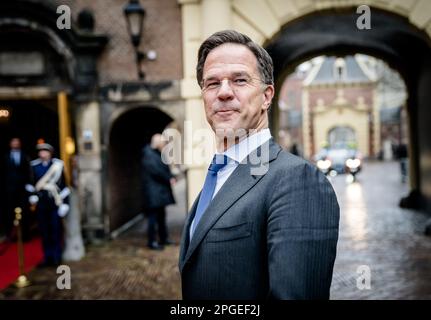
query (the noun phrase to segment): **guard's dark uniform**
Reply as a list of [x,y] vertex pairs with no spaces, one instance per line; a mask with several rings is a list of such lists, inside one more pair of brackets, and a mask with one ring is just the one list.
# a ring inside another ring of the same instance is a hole
[[[61,218],[58,213],[58,207],[54,195],[48,190],[43,189],[35,193],[39,198],[36,208],[40,232],[41,232],[44,255],[44,263],[48,265],[57,265],[61,263],[62,249],[62,223]],[[32,161],[31,164],[36,185],[39,180],[45,175],[53,164],[57,162],[62,162],[60,159],[52,158],[49,162],[44,163],[39,159]],[[65,188],[65,183],[63,169],[62,172],[55,184],[57,188],[58,193]],[[66,198],[62,200],[65,204],[68,199]]]

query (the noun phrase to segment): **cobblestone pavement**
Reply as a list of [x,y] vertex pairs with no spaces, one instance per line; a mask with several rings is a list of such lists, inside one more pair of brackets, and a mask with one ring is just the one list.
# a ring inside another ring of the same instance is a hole
[[[347,183],[344,174],[332,179],[341,207],[340,236],[331,292],[331,299],[431,299],[431,238],[423,236],[424,224],[429,217],[423,213],[397,208],[399,198],[408,193],[408,187],[400,182],[398,163],[366,163],[356,182]],[[56,288],[57,275],[55,269],[36,269],[29,274],[34,285],[23,289],[16,289],[12,286],[0,292],[0,299],[177,299],[181,297],[179,276],[177,265],[179,249],[178,245],[170,246],[161,252],[148,250],[145,246],[145,235],[146,221],[140,223],[123,235],[102,245],[88,247],[86,257],[78,262],[68,263],[71,269],[71,290],[60,290]],[[185,215],[184,193],[185,185],[183,180],[176,186],[175,191],[179,204],[168,208],[168,221],[173,239],[179,243],[181,228]],[[357,277],[364,276],[357,272],[359,266],[366,266],[370,271],[370,289],[359,290],[357,286]]]
[[[71,290],[59,290],[56,285],[58,276],[55,268],[34,269],[29,275],[32,285],[26,288],[18,289],[11,286],[0,292],[0,299],[154,299],[181,299],[179,270],[177,266],[179,251],[179,245],[166,246],[164,251],[149,250],[146,246],[146,230],[147,224],[145,219],[129,230],[114,240],[98,245],[88,246],[86,255],[80,262],[67,262],[71,272]],[[178,204],[167,207],[168,227],[171,239],[179,244],[182,227],[185,217],[185,181],[181,179],[173,189]]]
[[[358,177],[358,181],[354,183],[346,183],[345,176],[338,176],[332,182],[337,194],[341,209],[340,230],[337,259],[335,264],[331,294],[331,299],[431,299],[431,238],[424,236],[424,225],[429,216],[423,213],[399,208],[398,203],[401,196],[408,194],[408,186],[401,183],[399,165],[395,162],[387,163],[366,163],[363,170]],[[364,285],[363,273],[368,267],[371,275],[370,289],[358,289],[357,283]]]

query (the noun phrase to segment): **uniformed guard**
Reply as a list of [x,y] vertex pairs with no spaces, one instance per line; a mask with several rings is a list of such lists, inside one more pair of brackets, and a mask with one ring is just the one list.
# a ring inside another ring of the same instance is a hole
[[70,191],[65,185],[64,172],[64,164],[62,160],[53,158],[54,147],[47,143],[39,143],[36,148],[37,148],[39,158],[31,162],[35,185],[34,186],[28,185],[27,190],[33,193],[28,200],[32,205],[36,205],[37,214],[40,232],[41,232],[44,256],[43,266],[53,266],[61,264],[62,250],[62,223],[61,218],[65,216],[69,211],[68,198]]

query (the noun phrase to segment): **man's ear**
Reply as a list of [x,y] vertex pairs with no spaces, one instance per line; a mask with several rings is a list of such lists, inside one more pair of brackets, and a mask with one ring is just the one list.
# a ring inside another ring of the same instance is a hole
[[264,100],[263,103],[263,108],[266,110],[268,110],[271,104],[272,100],[274,96],[275,90],[273,85],[267,85],[263,93]]

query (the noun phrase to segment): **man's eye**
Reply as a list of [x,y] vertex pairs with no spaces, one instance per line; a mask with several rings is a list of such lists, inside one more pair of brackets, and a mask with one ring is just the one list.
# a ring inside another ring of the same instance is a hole
[[234,80],[235,85],[236,84],[243,85],[247,83],[247,79],[243,78],[238,78]]
[[208,88],[214,88],[218,86],[219,84],[219,82],[209,82],[211,83],[207,83],[205,87]]

